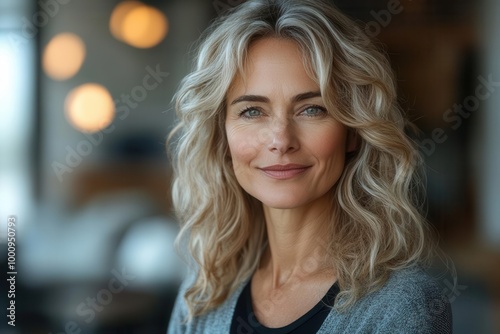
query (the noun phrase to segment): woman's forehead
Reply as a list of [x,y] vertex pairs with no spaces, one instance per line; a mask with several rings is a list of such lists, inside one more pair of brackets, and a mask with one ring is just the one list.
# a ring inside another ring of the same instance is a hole
[[262,90],[263,91],[271,89],[275,86],[289,86],[298,90],[311,91],[320,90],[317,82],[307,71],[302,52],[298,44],[291,39],[277,38],[264,38],[253,42],[249,47],[243,68],[239,69],[230,86],[230,91],[236,90],[240,91],[246,88]]

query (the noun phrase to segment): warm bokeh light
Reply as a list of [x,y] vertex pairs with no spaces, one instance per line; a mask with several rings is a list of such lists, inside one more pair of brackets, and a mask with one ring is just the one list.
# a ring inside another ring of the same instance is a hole
[[149,48],[154,46],[161,42],[165,37],[168,31],[168,21],[165,15],[159,10],[155,8],[136,1],[127,1],[117,5],[113,11],[110,21],[110,29],[113,35],[118,39],[137,48]]
[[145,5],[138,1],[125,1],[118,4],[113,10],[110,20],[110,30],[113,36],[119,40],[122,40],[122,27],[124,20],[130,12],[134,9]]
[[86,83],[72,90],[68,95],[65,102],[66,115],[71,125],[80,131],[85,132],[95,132],[103,129],[111,123],[114,117],[115,111],[114,103],[111,95],[107,89],[101,85],[92,83]]
[[85,45],[81,39],[77,35],[70,33],[61,33],[52,38],[45,48],[42,61],[43,69],[48,76],[56,80],[65,80],[75,75],[80,69],[83,63],[85,56]]

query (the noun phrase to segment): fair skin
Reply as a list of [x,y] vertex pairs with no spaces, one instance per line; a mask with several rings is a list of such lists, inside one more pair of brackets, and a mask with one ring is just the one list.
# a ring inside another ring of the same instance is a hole
[[335,274],[325,261],[332,203],[328,193],[337,182],[343,171],[346,153],[355,149],[355,143],[346,127],[330,116],[321,96],[319,85],[306,73],[299,48],[293,41],[274,38],[266,38],[253,42],[249,49],[248,60],[244,69],[244,79],[240,74],[236,77],[226,97],[227,103],[225,128],[234,170],[239,183],[245,191],[262,202],[266,223],[269,245],[251,282],[253,308],[257,319],[264,325],[270,327],[282,327],[299,318],[317,304],[336,280]]

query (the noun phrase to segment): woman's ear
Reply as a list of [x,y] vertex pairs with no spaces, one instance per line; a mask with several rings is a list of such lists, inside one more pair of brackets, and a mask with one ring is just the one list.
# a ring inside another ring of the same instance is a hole
[[351,153],[357,151],[359,148],[361,140],[355,129],[348,129],[346,143],[346,153]]

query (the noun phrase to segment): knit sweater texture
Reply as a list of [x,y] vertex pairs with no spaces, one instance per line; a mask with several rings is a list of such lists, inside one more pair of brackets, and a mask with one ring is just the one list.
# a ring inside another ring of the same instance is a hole
[[[440,334],[452,333],[452,319],[451,306],[436,280],[418,266],[393,272],[387,282],[378,290],[366,295],[360,299],[347,311],[341,312],[332,309],[318,332],[323,334],[340,333],[407,333]],[[183,296],[186,290],[192,283],[192,277],[185,280],[180,289],[173,310],[168,329],[167,334],[220,334],[229,333],[235,307],[242,290],[247,282],[243,282],[223,304],[211,311],[195,318],[186,324],[183,320],[187,317],[187,309]],[[246,319],[238,319],[242,333],[251,333],[245,325]]]

